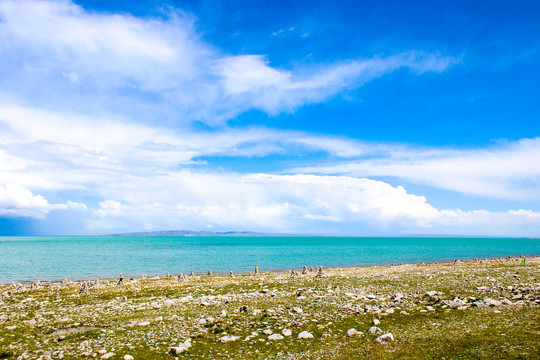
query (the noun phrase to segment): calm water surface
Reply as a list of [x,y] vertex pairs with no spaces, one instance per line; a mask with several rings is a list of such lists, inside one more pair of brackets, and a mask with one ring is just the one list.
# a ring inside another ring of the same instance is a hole
[[447,260],[490,257],[498,257],[540,254],[540,239],[492,238],[441,238],[297,237],[201,237],[179,236],[153,237],[129,236],[95,236],[91,237],[0,237],[0,283],[40,280],[58,280],[66,277],[71,280],[115,277],[122,273],[126,276],[165,274],[189,273],[192,269],[197,273],[205,273],[210,269],[215,273],[227,273],[231,270],[237,273],[252,271],[255,265],[262,271],[300,268],[304,265],[316,267],[355,266],[407,263],[434,262]]

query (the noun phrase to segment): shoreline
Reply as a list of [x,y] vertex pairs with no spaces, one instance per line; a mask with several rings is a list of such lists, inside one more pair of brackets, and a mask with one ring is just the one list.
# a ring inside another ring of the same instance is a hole
[[40,283],[0,286],[0,353],[4,358],[31,359],[180,359],[216,359],[322,360],[364,359],[501,358],[537,358],[540,336],[540,257],[493,258],[454,262],[326,268],[320,276],[316,271],[294,274],[289,271],[263,272],[256,276],[250,274],[199,276],[183,278],[170,277],[125,279],[120,285],[116,279],[76,282]]
[[[536,255],[528,255],[512,256],[488,258],[479,258],[457,259],[451,260],[445,259],[438,261],[401,263],[356,265],[346,266],[333,266],[323,269],[333,271],[338,270],[357,269],[380,268],[386,268],[404,266],[419,266],[442,265],[455,265],[454,261],[458,263],[468,263],[476,260],[480,263],[484,262],[495,261],[520,260],[525,259],[529,260],[534,259],[537,264],[540,260],[540,254]],[[79,284],[84,282],[99,281],[105,282],[108,281],[117,281],[120,277],[102,277],[82,278],[71,280],[67,277],[61,279],[49,280],[43,280],[39,279],[33,280],[4,282],[0,282],[0,287],[12,286],[20,284],[24,286],[30,285],[35,283],[50,284],[58,284],[66,281],[70,283]],[[122,278],[126,279],[151,279],[174,278],[178,277],[179,273],[166,273],[170,276],[164,275],[148,275],[142,273],[136,276],[127,274]],[[290,273],[292,269],[279,269],[262,271],[259,269],[259,275],[270,274]],[[245,277],[254,275],[254,271],[247,271],[237,273],[233,271],[235,277]],[[229,277],[229,273],[223,272],[212,272],[211,277]],[[205,278],[209,276],[204,272],[194,272],[194,278]],[[301,271],[302,267],[294,268],[297,271]],[[190,277],[189,274],[180,273],[182,275]]]

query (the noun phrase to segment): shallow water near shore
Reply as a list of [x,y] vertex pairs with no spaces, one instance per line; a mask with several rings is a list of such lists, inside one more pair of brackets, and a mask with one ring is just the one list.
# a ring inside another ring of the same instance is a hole
[[117,277],[121,273],[128,276],[188,273],[192,270],[196,273],[205,273],[210,269],[215,273],[227,273],[232,270],[236,273],[252,271],[256,263],[262,272],[310,266],[337,267],[449,261],[457,259],[485,258],[540,254],[540,239],[516,238],[469,238],[387,237],[270,237],[152,236],[72,236],[66,237],[0,237],[0,283],[41,280],[58,280],[65,277],[71,280]]

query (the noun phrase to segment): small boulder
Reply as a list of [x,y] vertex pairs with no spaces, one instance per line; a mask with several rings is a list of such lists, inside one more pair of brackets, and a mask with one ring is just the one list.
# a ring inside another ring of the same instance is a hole
[[315,337],[309,332],[307,331],[302,331],[302,332],[298,334],[298,338],[301,339],[311,339]]
[[237,336],[227,335],[220,338],[219,337],[219,341],[223,343],[232,342],[237,340],[241,337]]
[[109,359],[115,356],[115,353],[111,352],[110,352],[108,353],[107,353],[102,356],[101,355],[101,359]]
[[350,337],[358,335],[362,335],[363,333],[353,328],[352,328],[348,330],[347,331],[346,333],[348,337]]
[[387,333],[385,334],[384,334],[375,339],[375,342],[382,344],[392,341],[394,341],[394,338],[392,333]]
[[275,333],[277,334],[273,334],[268,337],[268,340],[280,340],[284,339],[283,335],[279,334]]
[[126,360],[134,360],[133,356],[132,356],[128,354],[124,355],[123,359]]
[[292,335],[292,331],[288,329],[283,329],[281,333],[285,336],[290,336]]
[[373,325],[375,325],[375,326],[380,324],[380,320],[378,319],[373,319]]
[[368,330],[371,334],[382,334],[383,332],[379,327],[373,326]]
[[481,300],[479,300],[472,303],[472,305],[476,307],[486,307],[486,303],[485,305]]
[[177,355],[188,350],[188,348],[184,346],[179,346],[177,347],[171,347],[169,350],[170,353],[174,355]]

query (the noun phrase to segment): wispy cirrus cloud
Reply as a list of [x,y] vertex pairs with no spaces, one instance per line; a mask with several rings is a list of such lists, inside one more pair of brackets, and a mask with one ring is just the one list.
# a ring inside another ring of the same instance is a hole
[[540,137],[512,142],[507,142],[484,148],[470,149],[432,148],[397,145],[376,146],[372,148],[371,157],[354,159],[330,164],[304,167],[290,170],[294,172],[324,174],[336,174],[359,177],[393,177],[419,184],[461,193],[477,195],[491,198],[526,201],[537,201],[540,197],[540,164],[537,160],[540,155]]
[[292,111],[301,106],[306,104],[319,102],[345,89],[357,88],[369,81],[400,68],[408,68],[418,74],[426,72],[440,72],[445,70],[450,66],[460,61],[458,58],[444,57],[434,54],[413,51],[383,58],[357,59],[318,67],[315,71],[311,69],[301,69],[296,73],[271,67],[268,60],[262,55],[245,55],[228,57],[217,60],[217,70],[222,78],[221,83],[227,95],[238,99],[247,107],[253,107],[272,114],[282,111]]
[[197,120],[213,125],[221,125],[228,120],[248,110],[257,109],[273,115],[283,111],[291,112],[304,105],[323,101],[342,91],[353,88],[400,68],[408,68],[417,74],[443,71],[460,59],[415,51],[390,56],[348,60],[326,64],[305,65],[287,69],[272,67],[265,56],[256,54],[239,56],[224,54],[200,38],[191,15],[172,9],[166,10],[161,18],[138,18],[130,15],[89,12],[69,1],[24,1],[2,0],[0,4],[0,53],[5,61],[0,73],[4,90],[36,105],[63,108],[68,104],[71,110],[96,114],[113,113],[129,116],[132,121],[160,122],[168,125],[189,124]]

